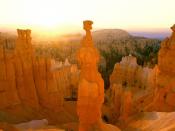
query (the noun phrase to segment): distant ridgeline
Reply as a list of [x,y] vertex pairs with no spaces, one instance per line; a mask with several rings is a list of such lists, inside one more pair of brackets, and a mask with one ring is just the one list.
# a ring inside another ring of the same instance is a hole
[[[92,33],[95,45],[100,51],[101,55],[101,59],[100,63],[104,68],[107,63],[108,65],[107,59],[111,59],[110,57],[115,56],[113,55],[123,56],[127,55],[132,54],[137,57],[137,60],[140,65],[146,65],[150,63],[154,65],[155,63],[156,65],[156,60],[151,60],[154,59],[152,58],[157,59],[157,55],[156,55],[159,49],[160,45],[160,40],[154,39],[149,39],[142,37],[136,37],[131,35],[125,31],[124,30],[116,29],[106,29],[102,30],[98,30]],[[55,59],[61,61],[59,60],[63,61],[67,58],[69,59],[71,63],[76,63],[75,57],[75,53],[77,49],[78,49],[80,45],[81,35],[74,34],[76,35],[68,35],[61,37],[58,38],[58,41],[38,41],[33,42],[33,47],[35,48],[35,52],[37,56],[48,56]],[[4,46],[8,49],[13,49],[15,48],[15,44],[16,36],[8,35],[10,34],[0,33],[1,39],[4,39]],[[112,67],[113,69],[114,63],[121,61],[121,56],[119,60],[118,60],[114,58],[113,63],[109,63]]]

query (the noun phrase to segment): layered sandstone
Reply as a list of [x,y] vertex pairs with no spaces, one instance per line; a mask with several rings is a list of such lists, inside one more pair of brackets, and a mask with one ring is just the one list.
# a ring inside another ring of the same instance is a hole
[[113,130],[119,130],[118,128],[112,127],[109,126],[104,124],[101,119],[101,108],[104,101],[104,82],[102,78],[100,72],[99,74],[97,65],[99,61],[99,54],[97,50],[94,46],[92,39],[91,32],[93,22],[91,21],[83,21],[84,27],[85,32],[86,30],[86,34],[82,41],[82,45],[80,49],[77,52],[77,59],[81,69],[79,82],[78,87],[78,95],[77,108],[77,112],[79,119],[79,131],[88,131],[96,129],[101,131],[106,130],[104,131]]
[[172,31],[172,35],[164,40],[163,40],[161,44],[161,48],[158,55],[158,68],[156,80],[156,88],[154,101],[152,103],[152,108],[149,110],[164,111],[174,111],[175,109],[175,102],[174,104],[173,99],[175,96],[175,87],[174,89],[175,83],[175,60],[174,62],[175,54],[175,25],[171,27]]
[[9,52],[9,50],[6,50],[5,45],[4,47],[3,41],[1,41],[0,46],[0,95],[1,99],[0,100],[0,109],[2,109],[9,106],[13,106],[21,103],[20,98],[18,94],[17,88],[18,88],[16,84],[16,76],[15,67],[14,54],[13,52]]
[[94,124],[99,122],[101,119],[101,110],[102,104],[104,100],[104,83],[102,78],[98,71],[97,64],[99,60],[99,56],[98,52],[94,46],[92,40],[92,38],[90,30],[92,29],[91,24],[92,26],[92,21],[84,21],[84,28],[86,32],[86,36],[84,38],[82,42],[82,47],[78,50],[77,54],[77,58],[78,62],[79,63],[81,68],[80,79],[78,89],[77,111],[79,118],[80,123],[79,127],[79,131],[88,131]]
[[35,86],[34,76],[33,71],[33,63],[34,55],[32,46],[31,41],[31,30],[19,30],[18,28],[17,33],[18,31],[18,36],[16,41],[15,56],[15,65],[16,79],[16,83],[20,99],[22,103],[23,104],[28,105],[34,108],[38,108],[39,107],[39,103]]
[[[144,102],[138,103],[143,100],[143,96],[145,96],[151,92],[155,91],[154,90],[155,80],[154,82],[155,74],[155,69],[151,69],[147,68],[148,67],[143,68],[137,64],[136,58],[130,55],[130,56],[123,57],[121,62],[116,64],[113,71],[112,75],[110,77],[111,89],[110,87],[111,93],[111,95],[112,107],[115,113],[115,117],[117,118],[120,116],[121,119],[126,119],[128,115],[130,115],[135,112],[139,110],[141,110],[142,106],[143,106]],[[136,103],[137,103],[141,104],[140,105],[139,107]]]
[[79,78],[79,71],[77,67],[77,65],[67,65],[65,62],[61,67],[57,68],[55,74],[57,82],[58,85],[61,90],[62,88],[64,98],[77,98],[77,90]]
[[174,85],[175,87],[175,68],[174,70],[175,64],[174,60],[175,54],[175,25],[171,28],[173,32],[170,38],[163,40],[161,44],[161,48],[158,55],[158,64],[152,69],[146,67],[142,67],[137,64],[135,57],[129,56],[123,57],[121,62],[116,64],[114,68],[113,72],[110,77],[110,82],[111,86],[110,90],[111,94],[110,93],[112,103],[111,104],[112,110],[114,113],[113,120],[118,118],[123,119],[127,118],[133,114],[137,113],[141,111],[162,111],[166,112],[175,110],[175,105],[173,101],[172,101],[175,96]]
[[0,98],[1,96],[0,103],[0,109],[6,110],[4,108],[12,107],[16,105],[23,105],[39,110],[37,109],[43,108],[48,109],[54,111],[59,111],[63,106],[64,98],[69,97],[76,97],[79,74],[79,72],[76,65],[71,65],[66,59],[64,64],[55,69],[56,63],[51,58],[42,56],[39,57],[35,56],[31,41],[31,30],[23,30],[17,29],[18,35],[15,46],[15,50],[10,50],[7,48],[4,40],[0,40]]

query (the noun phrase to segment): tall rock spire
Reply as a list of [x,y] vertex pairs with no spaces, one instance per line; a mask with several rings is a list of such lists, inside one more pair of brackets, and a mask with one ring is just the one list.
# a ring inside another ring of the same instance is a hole
[[101,108],[104,101],[104,82],[102,78],[100,72],[99,74],[97,65],[99,61],[99,54],[96,48],[94,47],[90,30],[92,29],[92,24],[93,22],[88,20],[83,22],[84,28],[85,32],[86,30],[86,34],[83,39],[81,48],[78,50],[77,55],[77,59],[79,64],[81,68],[80,79],[78,89],[78,94],[77,111],[79,118],[80,125],[79,126],[79,131],[88,131],[95,123],[99,123],[101,120]]

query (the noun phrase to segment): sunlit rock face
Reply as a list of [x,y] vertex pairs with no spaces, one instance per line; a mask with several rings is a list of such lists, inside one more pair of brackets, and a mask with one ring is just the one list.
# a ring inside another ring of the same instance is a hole
[[160,71],[168,74],[171,75],[175,74],[175,70],[174,68],[175,64],[175,60],[174,62],[173,60],[175,56],[174,49],[175,51],[175,24],[172,28],[171,26],[172,31],[173,31],[171,36],[162,41],[161,45],[161,49],[160,49],[158,58],[159,62],[158,63],[159,69]]
[[152,69],[146,67],[142,67],[136,64],[136,58],[130,56],[124,57],[120,63],[116,63],[113,72],[110,77],[110,98],[112,110],[116,114],[112,116],[112,119],[122,119],[122,120],[136,113],[143,111],[163,111],[165,112],[174,111],[175,107],[175,103],[172,101],[175,96],[175,88],[174,90],[175,82],[175,60],[174,62],[175,54],[175,25],[171,28],[173,32],[171,36],[162,41],[160,50],[158,54],[158,64]]
[[55,62],[55,61],[48,57],[40,56],[41,57],[35,56],[31,41],[31,30],[23,30],[17,29],[18,36],[16,42],[15,50],[9,50],[5,48],[4,40],[0,40],[0,98],[1,96],[0,103],[0,109],[3,109],[17,105],[23,105],[39,110],[37,109],[45,108],[56,112],[62,110],[64,98],[69,97],[77,97],[77,88],[79,77],[79,71],[76,65],[71,65],[67,58],[64,63],[58,67]]
[[173,111],[175,108],[175,102],[174,104],[173,99],[175,96],[175,88],[174,90],[175,82],[175,60],[174,62],[175,54],[175,25],[171,27],[172,31],[173,31],[171,36],[162,41],[161,46],[161,48],[158,55],[158,69],[156,85],[157,90],[155,92],[154,105],[152,102],[152,110],[161,111]]
[[86,31],[86,35],[83,39],[82,43],[82,47],[78,50],[77,54],[77,58],[78,62],[79,63],[81,68],[80,79],[78,89],[78,90],[77,112],[79,117],[80,124],[79,129],[79,131],[88,131],[91,126],[101,120],[101,107],[104,100],[104,83],[102,78],[99,72],[98,71],[97,64],[99,60],[99,54],[97,50],[94,46],[92,42],[92,37],[90,32],[92,23],[91,21],[85,21],[84,24],[84,28]]
[[45,107],[52,110],[59,110],[59,109],[62,105],[63,98],[60,98],[61,94],[61,93],[58,89],[56,78],[54,73],[51,69],[52,60],[49,58],[43,58],[39,57],[39,58],[34,56],[33,49],[31,42],[31,36],[30,38],[31,31],[29,30],[19,30],[18,28],[18,37],[16,42],[15,55],[15,65],[17,89],[18,89],[19,96],[21,100],[22,104],[29,106],[30,106],[37,109],[40,106]]
[[21,99],[22,104],[30,105],[31,106],[35,108],[38,108],[39,106],[36,89],[35,86],[33,71],[33,61],[34,57],[33,50],[31,43],[31,30],[22,30],[18,29],[17,32],[18,32],[18,36],[16,41],[15,58],[15,63],[16,81],[17,87],[20,99]]
[[36,90],[38,95],[39,101],[42,106],[52,110],[58,111],[59,109],[59,108],[63,106],[63,92],[58,86],[55,71],[54,73],[51,69],[51,60],[48,58],[39,58],[34,60],[34,74]]
[[101,108],[104,101],[104,82],[99,72],[98,73],[98,69],[97,65],[99,61],[99,54],[96,48],[94,47],[90,30],[92,29],[92,21],[84,21],[84,30],[86,31],[86,35],[83,39],[82,41],[82,45],[78,51],[77,52],[77,59],[81,69],[78,87],[78,95],[77,108],[77,112],[79,119],[79,131],[89,131],[95,128],[100,131],[105,130],[105,131],[112,130],[118,130],[118,128],[112,127],[111,128],[107,125],[104,124],[101,119]]
[[149,100],[150,99],[146,98],[149,93],[154,91],[156,72],[156,68],[154,69],[150,69],[146,67],[143,68],[137,64],[136,58],[130,55],[128,56],[123,57],[120,63],[116,63],[113,72],[110,77],[110,89],[111,107],[114,114],[112,119],[128,120],[127,119],[128,117],[134,113],[142,110]]
[[5,44],[4,46],[3,41],[0,40],[0,98],[1,96],[0,103],[0,109],[2,109],[9,106],[13,106],[17,105],[21,103],[20,99],[18,95],[17,87],[16,82],[16,76],[14,62],[14,53],[9,51],[5,49]]

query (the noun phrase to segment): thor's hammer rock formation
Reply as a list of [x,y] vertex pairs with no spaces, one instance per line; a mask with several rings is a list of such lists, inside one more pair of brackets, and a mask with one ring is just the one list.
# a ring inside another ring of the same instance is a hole
[[93,22],[91,21],[85,21],[83,22],[84,26],[84,30],[86,31],[86,34],[82,41],[82,44],[80,48],[77,53],[77,59],[81,69],[79,84],[78,89],[78,94],[77,111],[79,118],[79,131],[88,131],[94,129],[94,128],[101,131],[115,130],[119,130],[119,129],[110,125],[107,125],[102,122],[101,117],[101,108],[104,101],[104,82],[102,78],[100,73],[98,71],[98,67],[97,65],[99,61],[99,56],[100,58],[98,51],[94,46],[92,39],[91,32]]
[[78,50],[77,54],[77,58],[78,62],[80,65],[81,69],[79,85],[78,90],[78,95],[77,110],[80,122],[79,131],[84,131],[88,130],[91,126],[92,125],[98,122],[101,118],[101,110],[102,104],[104,101],[104,83],[102,78],[99,72],[98,71],[97,63],[99,62],[99,54],[96,48],[94,47],[90,30],[92,29],[91,24],[92,26],[93,21],[84,21],[84,30],[86,31],[86,35],[83,39],[81,48]]

